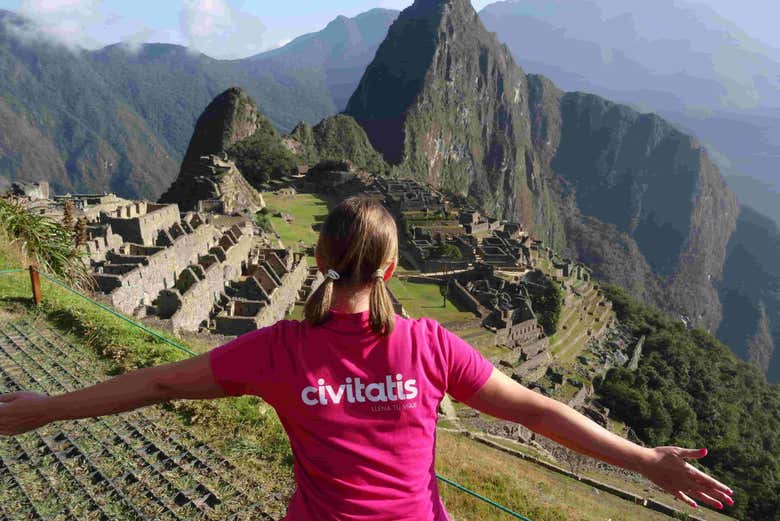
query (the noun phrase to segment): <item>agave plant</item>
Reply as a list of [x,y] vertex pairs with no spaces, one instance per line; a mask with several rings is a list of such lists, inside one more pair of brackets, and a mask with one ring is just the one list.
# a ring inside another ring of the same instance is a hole
[[12,243],[16,243],[24,255],[37,265],[40,270],[58,277],[72,286],[81,289],[91,288],[92,280],[85,252],[78,249],[74,240],[73,232],[47,216],[30,213],[20,202],[12,200],[0,198],[0,228]]

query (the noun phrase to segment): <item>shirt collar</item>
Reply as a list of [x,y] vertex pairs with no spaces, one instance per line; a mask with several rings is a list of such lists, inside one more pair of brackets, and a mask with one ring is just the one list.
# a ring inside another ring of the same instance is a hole
[[330,330],[347,333],[360,333],[371,332],[369,321],[369,310],[365,310],[361,312],[353,313],[348,313],[330,309],[328,317],[322,326]]

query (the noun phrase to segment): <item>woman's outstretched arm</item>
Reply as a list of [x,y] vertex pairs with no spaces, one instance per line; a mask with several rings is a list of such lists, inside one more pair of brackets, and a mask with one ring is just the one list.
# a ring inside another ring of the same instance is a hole
[[175,399],[203,399],[224,397],[225,393],[212,374],[208,353],[196,357],[173,363],[136,370],[83,389],[55,396],[29,392],[19,392],[0,395],[0,435],[14,435],[35,429],[54,421],[102,416],[131,410],[157,403]]
[[662,488],[693,507],[697,507],[696,500],[703,501],[717,508],[722,508],[724,503],[733,504],[731,497],[732,491],[725,485],[687,463],[685,459],[698,459],[706,455],[706,449],[688,449],[673,447],[644,448],[610,432],[565,404],[539,394],[524,387],[499,371],[495,369],[484,387],[466,401],[467,405],[496,417],[516,422],[575,451],[642,474]]

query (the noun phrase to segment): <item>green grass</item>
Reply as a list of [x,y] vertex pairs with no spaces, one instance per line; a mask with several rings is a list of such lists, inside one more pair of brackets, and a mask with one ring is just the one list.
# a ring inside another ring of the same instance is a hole
[[[437,472],[536,521],[602,521],[610,519],[614,521],[667,521],[671,518],[605,492],[599,491],[578,481],[470,440],[460,435],[439,431],[437,435]],[[439,490],[447,509],[454,519],[490,521],[494,520],[507,521],[514,518],[481,501],[460,492],[440,481]],[[708,520],[722,520],[727,518],[709,510],[694,510],[675,503],[672,496],[652,494],[666,503]],[[627,484],[618,479],[616,485]]]
[[[270,218],[273,226],[285,246],[297,250],[299,241],[303,241],[309,247],[316,243],[319,234],[312,229],[312,224],[323,221],[328,212],[327,204],[324,200],[312,194],[297,194],[293,196],[280,196],[271,192],[263,192],[263,196],[270,213]],[[289,213],[294,220],[290,223],[285,222],[282,218],[272,216],[277,212]],[[310,265],[314,265],[314,258],[309,256],[308,260]]]
[[[0,275],[0,317],[25,314],[34,319],[42,319],[75,338],[107,362],[107,375],[121,374],[137,368],[151,366],[184,359],[190,356],[79,297],[42,279],[43,302],[37,308],[32,302],[28,272],[8,275]],[[258,398],[248,396],[215,401],[173,402],[167,406],[178,413],[182,420],[214,441],[214,446],[235,457],[240,455],[241,448],[247,448],[258,454],[263,453],[266,462],[271,462],[275,472],[290,473],[291,457],[288,441],[275,413],[264,411]],[[0,269],[23,267],[24,260],[0,238]],[[196,352],[204,352],[214,346],[203,342],[186,342],[163,331],[155,330],[160,335],[171,338]],[[224,436],[226,425],[234,428],[234,436]]]
[[440,293],[439,285],[432,283],[422,283],[403,281],[397,278],[392,278],[389,283],[389,287],[410,315],[415,318],[427,317],[432,318],[442,323],[475,319],[474,313],[459,310],[449,299],[444,300]]

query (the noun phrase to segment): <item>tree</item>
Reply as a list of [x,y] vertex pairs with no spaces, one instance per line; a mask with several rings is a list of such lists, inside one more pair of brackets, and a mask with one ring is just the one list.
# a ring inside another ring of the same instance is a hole
[[258,187],[273,178],[280,178],[293,172],[296,167],[295,157],[282,141],[278,133],[266,121],[253,135],[235,144],[227,151],[230,158],[234,160],[241,173],[253,186]]
[[454,245],[443,242],[439,243],[434,251],[434,253],[439,259],[443,259],[455,261],[462,259],[462,254],[459,248]]

